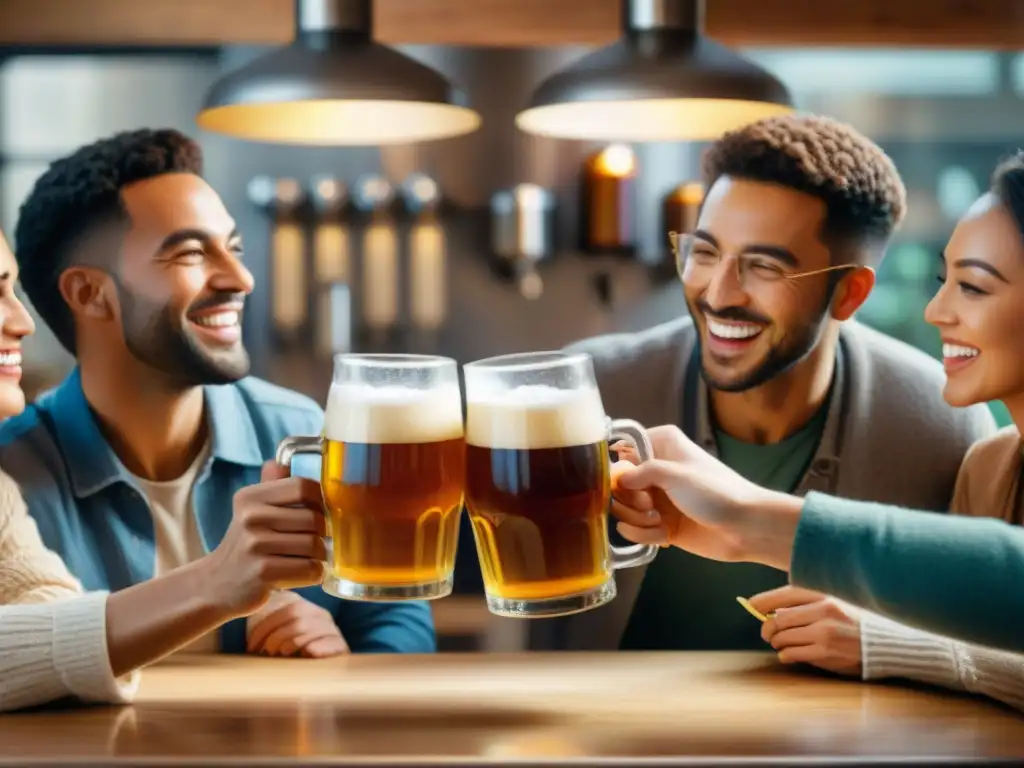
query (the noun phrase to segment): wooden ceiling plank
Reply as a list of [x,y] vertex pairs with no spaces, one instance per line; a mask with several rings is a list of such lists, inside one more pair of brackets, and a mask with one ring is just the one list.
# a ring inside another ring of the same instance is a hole
[[[708,0],[706,33],[725,44],[741,46],[875,46],[1024,49],[1024,2],[1013,0],[864,0],[831,3],[825,0]],[[1,0],[0,5],[0,45],[67,46],[113,45],[130,46],[199,46],[229,44],[282,44],[293,38],[293,0]],[[605,44],[617,38],[621,0],[375,0],[375,31],[377,39],[390,44],[410,43],[496,47],[515,47]]]

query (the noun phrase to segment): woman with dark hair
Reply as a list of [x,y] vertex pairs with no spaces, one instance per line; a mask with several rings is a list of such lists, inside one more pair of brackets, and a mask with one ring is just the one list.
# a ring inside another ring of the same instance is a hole
[[[951,406],[964,407],[1001,399],[1009,411],[1015,425],[971,446],[959,473],[950,510],[951,514],[998,518],[1015,525],[1024,525],[1024,500],[1021,493],[1021,430],[1024,426],[1024,194],[1024,153],[1017,154],[996,167],[989,191],[976,201],[959,221],[941,258],[938,292],[926,309],[925,319],[941,332],[946,383],[943,396]],[[858,611],[819,594],[789,587],[753,597],[752,604],[767,613],[782,607],[790,608],[788,620],[766,622],[763,634],[785,661],[804,661],[838,673],[859,676],[866,680],[904,678],[987,695],[1024,709],[1024,658],[974,647]],[[804,616],[794,622],[793,611]]]
[[[939,291],[926,310],[925,319],[940,330],[947,379],[943,398],[957,408],[1001,399],[1015,424],[972,446],[959,472],[950,511],[955,516],[995,518],[1005,526],[1001,530],[989,521],[953,520],[811,494],[802,502],[792,498],[758,501],[759,514],[744,531],[716,528],[714,552],[696,552],[718,559],[732,539],[772,540],[781,547],[770,565],[790,569],[792,585],[749,598],[754,609],[767,617],[761,632],[785,663],[808,663],[833,672],[870,679],[903,678],[986,695],[1024,710],[1024,656],[988,647],[1024,649],[1024,620],[1013,608],[1021,584],[1009,596],[1002,587],[1022,576],[1021,536],[1009,527],[1024,525],[1024,460],[1021,435],[1024,422],[1024,158],[1024,151],[1002,163],[994,173],[990,190],[972,205],[955,229],[943,255]],[[656,532],[664,524],[637,517],[636,511],[652,504],[648,496],[619,508],[625,537],[645,543],[668,541],[693,551],[709,533],[702,514],[703,498],[688,498],[696,486],[715,485],[716,469],[704,468],[694,481],[691,470],[697,458],[684,438],[670,428],[662,439],[669,458],[687,464],[655,479],[657,468],[631,470],[622,476],[629,488],[661,487],[699,524],[688,532]],[[727,480],[733,499],[749,495],[733,476]],[[680,525],[678,510],[661,503],[656,510]],[[765,561],[761,555],[737,552],[723,559]],[[827,595],[835,595],[874,611],[868,613]],[[898,623],[893,618],[928,627],[932,633]],[[784,513],[776,520],[769,512],[774,505]],[[979,595],[970,585],[989,587]],[[652,473],[646,481],[635,474]],[[959,642],[953,636],[982,644]]]
[[1021,433],[1024,428],[1024,239],[1024,152],[1019,152],[996,169],[990,192],[980,198],[957,225],[944,254],[940,289],[926,310],[925,319],[941,331],[947,381],[943,396],[952,405],[960,407],[1001,399],[1011,415],[1013,425],[971,447],[958,478],[952,511],[958,514],[998,517],[1017,525],[1024,525],[1024,498],[1021,493]]

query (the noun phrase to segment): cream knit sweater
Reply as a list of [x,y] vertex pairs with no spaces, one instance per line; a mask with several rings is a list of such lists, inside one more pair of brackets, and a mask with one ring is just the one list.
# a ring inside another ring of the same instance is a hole
[[[913,680],[991,697],[1024,712],[1024,655],[1006,652],[964,643],[913,628],[870,613],[863,613],[861,623],[863,680],[898,678]],[[1021,437],[1015,428],[1007,428],[994,435],[973,445],[965,457],[957,479],[950,510],[952,514],[1000,518],[1017,525],[1024,523],[1019,485],[1024,469],[1021,452]]]
[[59,557],[44,546],[35,523],[28,514],[17,485],[8,475],[0,472],[0,712],[36,705],[70,696],[86,701],[124,703],[129,702],[138,686],[137,672],[119,681],[113,677],[106,645],[106,592],[84,594]]

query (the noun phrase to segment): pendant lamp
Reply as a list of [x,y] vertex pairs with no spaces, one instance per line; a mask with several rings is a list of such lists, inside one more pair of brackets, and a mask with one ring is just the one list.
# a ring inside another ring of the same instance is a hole
[[516,116],[517,127],[528,133],[559,138],[625,142],[714,140],[727,131],[766,117],[793,111],[791,96],[784,85],[772,75],[736,53],[702,35],[704,0],[623,0],[623,39],[591,54],[543,81],[534,93],[527,108]]
[[202,129],[246,140],[301,145],[378,145],[415,142],[458,136],[476,130],[481,122],[480,116],[469,108],[467,96],[436,71],[372,40],[372,0],[296,0],[296,41],[270,53],[220,79],[207,94],[196,124]]

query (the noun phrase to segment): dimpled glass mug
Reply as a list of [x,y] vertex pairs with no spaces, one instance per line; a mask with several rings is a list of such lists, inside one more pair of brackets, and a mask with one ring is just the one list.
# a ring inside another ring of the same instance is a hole
[[330,558],[322,589],[338,597],[368,601],[401,601],[439,598],[451,594],[465,479],[465,446],[457,364],[451,358],[411,355],[369,355],[345,354],[336,356],[334,375],[327,403],[324,432],[321,437],[288,437],[278,447],[277,462],[289,468],[295,454],[312,453],[321,455],[321,487],[331,535]]
[[613,570],[649,564],[659,548],[645,545],[614,547],[608,540],[608,509],[611,496],[609,444],[620,440],[632,444],[640,461],[650,460],[652,449],[644,427],[633,421],[607,418],[596,384],[591,357],[584,354],[544,352],[491,358],[464,365],[467,408],[466,431],[466,500],[481,565],[488,607],[494,614],[525,618],[565,615],[592,609],[611,601],[617,595]]

